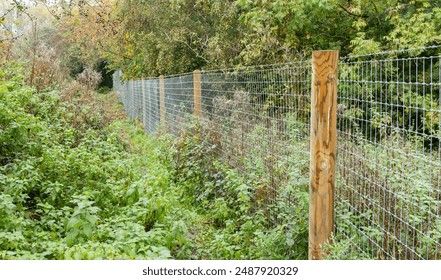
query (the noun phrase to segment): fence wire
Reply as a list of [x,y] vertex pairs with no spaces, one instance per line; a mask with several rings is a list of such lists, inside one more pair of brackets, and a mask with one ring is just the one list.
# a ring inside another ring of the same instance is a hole
[[[251,190],[255,195],[255,203],[265,209],[269,221],[275,223],[281,215],[290,213],[280,213],[281,209],[288,212],[289,206],[295,202],[292,192],[301,187],[306,191],[308,186],[309,138],[310,93],[311,83],[311,61],[302,62],[216,71],[201,71],[201,86],[202,91],[201,106],[202,117],[200,119],[209,141],[226,163],[238,169],[256,184],[255,189]],[[166,131],[179,136],[191,121],[194,110],[194,78],[193,73],[163,78],[164,106],[164,119],[161,123],[160,79],[130,80],[122,84],[120,80],[121,72],[117,72],[114,77],[116,89],[120,94],[129,117],[142,121],[147,132],[151,133],[159,129],[162,122]],[[286,207],[276,207],[277,202],[282,202]]]
[[164,77],[165,109],[165,131],[178,135],[186,126],[185,124],[189,122],[189,116],[193,113],[194,105],[193,74],[190,73],[179,76]]
[[[309,95],[311,84],[311,63],[307,61],[270,67],[254,67],[247,69],[220,71],[202,71],[202,117],[209,126],[209,130],[211,134],[211,143],[215,143],[219,150],[221,155],[228,164],[253,177],[253,181],[258,182],[259,186],[254,190],[256,203],[260,203],[268,212],[268,218],[273,222],[277,222],[279,216],[285,214],[280,212],[290,209],[290,205],[295,202],[292,192],[302,184],[307,190],[309,154],[308,150],[310,102]],[[285,209],[277,208],[278,201],[287,206]]]
[[347,241],[349,251],[356,255],[362,252],[367,257],[373,257],[381,259],[441,259],[441,253],[441,186],[440,127],[441,115],[440,97],[441,57],[438,50],[438,55],[429,55],[425,57],[410,57],[405,53],[386,53],[355,58],[344,58],[339,62],[338,121],[338,177],[336,193],[336,236]]
[[[412,52],[398,51],[343,58],[339,60],[338,103],[337,117],[338,143],[337,178],[335,196],[335,229],[333,241],[339,248],[339,258],[418,259],[441,259],[441,87],[440,48],[419,49],[420,56],[412,56]],[[256,183],[253,190],[256,205],[264,209],[270,222],[278,223],[280,217],[294,215],[290,206],[297,203],[294,193],[303,188],[307,192],[309,181],[309,145],[311,96],[311,61],[302,61],[293,63],[224,70],[201,71],[202,99],[201,104],[202,115],[199,119],[210,142],[224,161],[242,172]],[[163,78],[164,112],[161,112],[160,78],[120,82],[121,71],[114,74],[114,88],[118,92],[129,116],[142,122],[149,134],[160,128],[179,136],[194,116],[194,79],[192,73]]]

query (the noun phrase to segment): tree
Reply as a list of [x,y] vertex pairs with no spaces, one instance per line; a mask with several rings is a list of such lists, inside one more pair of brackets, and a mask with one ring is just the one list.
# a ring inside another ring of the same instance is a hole
[[[262,64],[283,62],[306,57],[312,49],[339,49],[342,55],[369,53],[390,49],[414,48],[441,43],[441,2],[434,0],[370,0],[366,1],[342,0],[277,0],[270,1],[232,0],[227,1],[203,0],[59,0],[54,6],[43,0],[43,4],[57,22],[54,26],[57,30],[49,40],[56,45],[63,65],[69,68],[73,77],[87,67],[96,69],[100,65],[112,69],[122,69],[126,77],[156,76],[163,74],[172,74],[192,71],[197,68],[226,68],[241,65]],[[8,44],[2,44],[4,50]]]
[[168,74],[191,71],[196,68],[209,67],[222,67],[238,63],[238,54],[240,47],[241,28],[234,1],[218,1],[214,0],[204,1],[177,0],[173,1],[126,0],[116,7],[116,16],[121,22],[120,28],[115,37],[115,41],[112,45],[113,54],[121,54],[113,59],[115,63],[129,76],[156,76],[160,74]]
[[[0,3],[1,10],[0,11],[0,63],[3,63],[7,60],[9,60],[13,44],[19,38],[24,34],[23,26],[23,22],[27,22],[31,25],[35,25],[35,20],[33,16],[27,12],[27,7],[18,0],[1,0]],[[23,21],[23,17],[27,19],[27,21]]]

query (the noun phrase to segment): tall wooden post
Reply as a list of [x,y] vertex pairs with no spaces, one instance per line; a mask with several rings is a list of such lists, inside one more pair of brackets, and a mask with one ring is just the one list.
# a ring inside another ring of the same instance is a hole
[[311,117],[310,150],[310,185],[309,224],[309,259],[322,259],[325,253],[322,249],[321,246],[330,239],[333,230],[334,218],[334,195],[335,179],[336,141],[337,83],[337,77],[338,51],[314,51],[312,55],[312,65],[313,69],[312,78]]
[[196,70],[193,72],[194,90],[194,115],[200,117],[202,116],[201,101],[201,74],[200,70]]
[[165,105],[165,97],[164,80],[164,76],[162,75],[160,75],[159,80],[159,85],[160,103],[160,123],[161,127],[165,127],[165,118],[166,114]]

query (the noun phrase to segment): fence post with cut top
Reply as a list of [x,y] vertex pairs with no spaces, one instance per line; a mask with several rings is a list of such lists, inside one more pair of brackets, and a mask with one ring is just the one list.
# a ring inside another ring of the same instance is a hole
[[194,115],[200,117],[202,116],[201,103],[201,74],[200,70],[195,70],[193,73],[193,77],[194,95]]
[[336,148],[337,138],[336,120],[337,106],[337,79],[338,51],[314,51],[312,55],[312,85],[311,108],[310,153],[310,186],[309,191],[310,195],[309,210],[309,260],[322,259],[326,253],[322,249],[323,244],[330,241],[334,223],[334,199],[335,177],[335,164],[337,152]]

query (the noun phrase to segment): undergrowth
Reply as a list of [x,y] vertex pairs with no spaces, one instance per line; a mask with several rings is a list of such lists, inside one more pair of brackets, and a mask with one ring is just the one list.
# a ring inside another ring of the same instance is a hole
[[116,98],[110,94],[98,96],[86,88],[73,84],[63,91],[39,92],[25,85],[20,68],[9,66],[0,71],[0,259],[262,259],[301,259],[307,256],[307,192],[294,191],[298,204],[288,205],[283,198],[272,206],[281,212],[282,223],[272,224],[266,212],[258,208],[259,200],[254,182],[219,162],[215,147],[204,139],[197,125],[190,127],[187,134],[178,140],[167,135],[156,137],[146,135],[138,124],[123,118],[121,105],[115,105]]
[[[166,229],[161,230],[160,221],[166,208],[160,191],[167,186],[167,171],[156,159],[155,148],[141,158],[137,151],[131,151],[133,145],[130,139],[137,130],[128,121],[106,122],[99,112],[91,108],[92,102],[83,102],[86,91],[66,100],[59,92],[38,92],[24,85],[19,69],[7,69],[0,72],[0,142],[1,147],[0,170],[0,259],[138,259],[171,258],[170,249],[179,239]],[[146,149],[155,145],[146,139],[138,149]],[[8,70],[16,73],[11,80]],[[126,131],[120,127],[131,127],[132,131]],[[150,230],[155,225],[159,230]],[[82,119],[82,123],[76,122],[78,118]]]
[[[308,201],[308,194],[304,189],[293,187],[281,194],[275,203],[261,207],[264,198],[261,193],[260,183],[224,164],[219,154],[219,150],[213,142],[210,135],[199,122],[193,121],[187,126],[179,139],[173,143],[173,156],[172,167],[174,183],[185,193],[183,197],[185,205],[194,205],[199,216],[190,231],[190,240],[188,248],[183,254],[184,258],[206,259],[307,259],[308,221],[307,217]],[[272,219],[268,206],[278,213],[278,220],[276,224]],[[296,204],[288,203],[287,195],[291,195]]]

